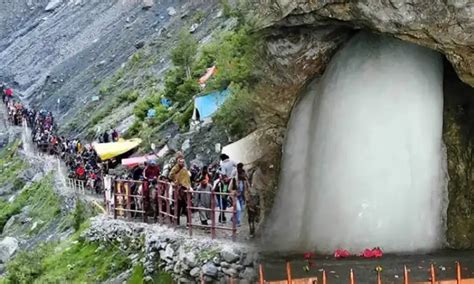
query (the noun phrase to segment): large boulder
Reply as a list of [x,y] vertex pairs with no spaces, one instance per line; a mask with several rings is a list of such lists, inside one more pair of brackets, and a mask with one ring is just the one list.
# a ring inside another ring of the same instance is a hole
[[49,12],[55,10],[57,8],[62,4],[63,0],[51,0],[47,5],[44,10],[47,12]]
[[14,238],[10,237],[7,237],[0,241],[0,264],[2,263],[6,263],[14,254],[17,251],[18,247],[18,240]]

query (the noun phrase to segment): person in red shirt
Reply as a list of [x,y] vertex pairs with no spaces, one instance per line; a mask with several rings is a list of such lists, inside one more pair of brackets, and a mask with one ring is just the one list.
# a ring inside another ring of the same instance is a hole
[[76,174],[77,178],[81,180],[85,179],[85,169],[83,165],[81,164],[77,167],[76,172]]
[[153,160],[149,162],[149,163],[145,168],[143,172],[144,177],[149,180],[153,180],[157,179],[160,175],[160,168],[155,160]]

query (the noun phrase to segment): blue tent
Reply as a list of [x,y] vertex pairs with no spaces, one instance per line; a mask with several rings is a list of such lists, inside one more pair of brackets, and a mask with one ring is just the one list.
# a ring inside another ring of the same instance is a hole
[[166,107],[170,107],[172,103],[170,102],[172,101],[166,98],[161,98],[160,101],[161,105],[165,106]]
[[230,92],[227,88],[226,90],[220,92],[218,91],[214,92],[201,96],[195,98],[195,107],[199,112],[200,119],[202,120],[213,116],[213,115],[226,100],[230,96]]

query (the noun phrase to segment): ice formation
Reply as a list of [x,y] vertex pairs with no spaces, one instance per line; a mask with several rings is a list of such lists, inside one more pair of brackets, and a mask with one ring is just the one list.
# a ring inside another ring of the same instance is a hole
[[287,139],[284,149],[279,190],[265,233],[265,242],[272,250],[287,251],[315,250],[330,253],[339,248],[347,249],[355,253],[378,245],[386,252],[408,252],[434,249],[440,246],[443,239],[443,222],[445,177],[442,166],[446,159],[443,150],[442,138],[443,106],[443,67],[440,55],[425,48],[389,37],[361,32],[348,42],[332,59],[321,80],[312,83],[293,111],[288,127]]

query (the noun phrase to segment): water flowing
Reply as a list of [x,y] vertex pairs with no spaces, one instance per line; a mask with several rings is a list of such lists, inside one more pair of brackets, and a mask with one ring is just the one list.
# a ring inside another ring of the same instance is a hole
[[443,69],[441,56],[435,52],[419,46],[388,37],[361,32],[352,39],[334,56],[321,79],[312,83],[293,111],[288,127],[287,138],[284,149],[279,190],[265,233],[265,242],[271,250],[292,251],[315,250],[331,254],[337,248],[347,249],[354,253],[377,246],[388,252],[409,252],[434,249],[443,245],[443,216],[445,209],[445,157],[442,138],[443,104]]

